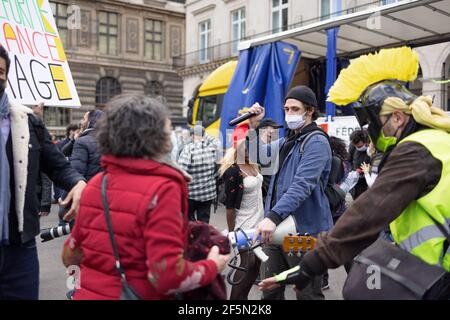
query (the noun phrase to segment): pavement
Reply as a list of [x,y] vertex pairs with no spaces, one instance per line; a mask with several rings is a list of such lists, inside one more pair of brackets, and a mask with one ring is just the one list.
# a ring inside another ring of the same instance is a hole
[[[38,242],[38,250],[40,265],[40,300],[65,300],[68,289],[66,285],[67,279],[66,270],[61,261],[61,253],[64,241],[66,237],[60,237],[45,243]],[[329,281],[330,289],[324,291],[326,300],[342,300],[342,296],[341,291],[346,278],[346,273],[343,267],[329,271]],[[217,213],[211,213],[210,223],[221,231],[226,229],[226,219],[224,207],[219,206]],[[58,224],[57,206],[53,204],[50,216],[41,218],[41,229],[57,226]],[[254,285],[249,294],[249,300],[261,300],[261,292]],[[291,285],[286,288],[285,296],[287,300],[295,300],[295,293]],[[227,282],[228,289],[228,294],[230,291],[230,287]],[[229,272],[227,268],[224,273]]]

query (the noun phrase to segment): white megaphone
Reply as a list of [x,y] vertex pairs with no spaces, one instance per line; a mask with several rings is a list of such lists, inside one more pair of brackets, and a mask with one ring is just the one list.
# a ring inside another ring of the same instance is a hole
[[[228,237],[232,246],[238,249],[245,249],[250,248],[256,244],[257,245],[260,240],[260,236],[256,239],[256,243],[252,242],[256,229],[251,229],[249,230],[239,230],[228,233]],[[285,237],[297,233],[297,227],[296,222],[293,216],[289,215],[283,222],[278,225],[272,236],[270,244],[282,245]],[[252,250],[258,258],[263,262],[268,261],[268,257],[262,250],[261,246],[257,246]]]

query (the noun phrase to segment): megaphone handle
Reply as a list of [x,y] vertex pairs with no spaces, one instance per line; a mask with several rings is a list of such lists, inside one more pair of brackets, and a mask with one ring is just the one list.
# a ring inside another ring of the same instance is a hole
[[253,251],[256,256],[263,262],[266,262],[269,258],[264,252],[261,247],[262,246],[259,246],[255,248],[254,247]]

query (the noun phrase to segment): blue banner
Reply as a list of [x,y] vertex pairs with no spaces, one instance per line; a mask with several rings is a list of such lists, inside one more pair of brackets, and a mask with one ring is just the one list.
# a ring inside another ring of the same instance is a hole
[[[220,128],[223,139],[226,139],[226,130],[232,128],[227,125],[232,119],[238,116],[240,110],[246,108],[250,107],[257,102],[266,109],[266,118],[271,118],[280,124],[284,124],[284,98],[290,85],[300,59],[300,51],[294,46],[290,44],[282,42],[276,42],[241,51],[237,67],[224,99],[221,117],[221,123]],[[224,146],[229,146],[229,141],[223,141]],[[284,131],[279,133],[283,135]]]
[[[337,62],[336,56],[337,42],[337,35],[339,31],[339,27],[327,30],[327,50],[326,59],[327,57],[326,76],[325,97],[328,97],[328,92],[336,80]],[[336,107],[333,103],[326,101],[326,112],[327,116],[332,116],[333,118],[336,114]]]
[[[328,92],[336,80],[337,74],[337,59],[336,55],[337,49],[337,38],[339,31],[339,27],[327,30],[327,45],[326,60],[327,58],[326,74],[325,97],[328,97]],[[332,8],[334,8],[331,13],[332,13],[332,18],[341,14],[341,9],[342,5],[341,0],[332,0]],[[336,106],[330,102],[326,102],[326,115],[334,117],[336,114]]]

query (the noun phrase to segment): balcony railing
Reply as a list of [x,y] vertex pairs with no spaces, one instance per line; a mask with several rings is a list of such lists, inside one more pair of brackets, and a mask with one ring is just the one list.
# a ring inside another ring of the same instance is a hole
[[198,65],[221,60],[237,56],[238,55],[237,46],[238,41],[233,41],[220,44],[203,49],[187,53],[173,58],[174,67],[178,68],[187,67]]
[[337,16],[363,11],[371,7],[383,5],[383,0],[376,0],[363,4],[351,6],[356,3],[356,1],[350,0],[347,3],[347,8],[340,11],[310,19],[297,21],[287,26],[271,30],[249,36],[241,40],[226,42],[200,50],[189,52],[180,56],[172,57],[174,68],[186,68],[194,66],[227,59],[238,56],[237,46],[239,41],[249,40],[272,34],[305,26],[317,22],[333,18]]

